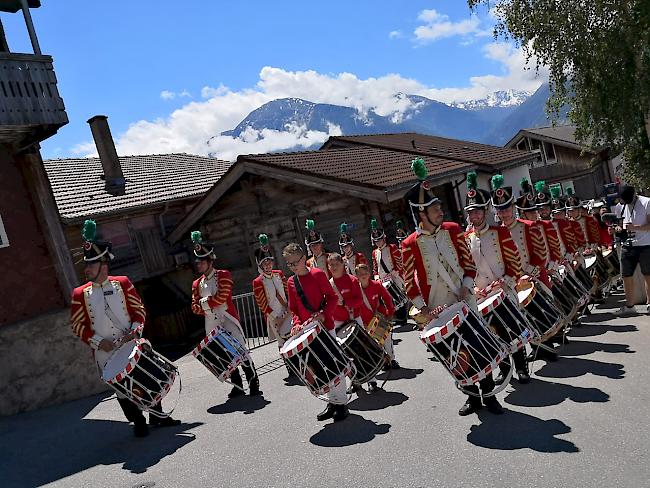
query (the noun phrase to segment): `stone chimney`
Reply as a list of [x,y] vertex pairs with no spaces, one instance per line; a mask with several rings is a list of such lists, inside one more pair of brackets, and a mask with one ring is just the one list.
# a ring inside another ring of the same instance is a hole
[[102,165],[104,172],[101,178],[105,180],[105,191],[113,196],[125,195],[125,185],[126,183],[107,120],[107,116],[101,115],[96,115],[87,121],[90,126],[94,140]]

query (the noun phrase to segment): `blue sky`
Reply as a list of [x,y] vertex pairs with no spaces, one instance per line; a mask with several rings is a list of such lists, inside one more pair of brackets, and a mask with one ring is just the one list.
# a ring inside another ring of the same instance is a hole
[[[202,0],[172,1],[164,0],[71,0],[59,1],[43,0],[42,7],[31,11],[43,53],[54,56],[55,70],[71,123],[43,144],[43,157],[66,157],[94,153],[86,120],[94,114],[107,114],[120,154],[180,151],[206,153],[211,149],[228,158],[239,152],[260,152],[303,139],[306,145],[329,135],[292,128],[285,133],[250,134],[248,140],[217,139],[210,149],[205,143],[209,137],[235,126],[249,111],[274,98],[296,96],[319,102],[344,104],[384,114],[396,114],[405,108],[394,96],[397,92],[416,93],[443,101],[479,98],[496,89],[534,90],[543,80],[523,71],[523,55],[511,45],[494,41],[491,34],[492,20],[485,9],[473,18],[464,0],[397,1],[369,0],[314,2],[229,2]],[[12,52],[30,52],[29,41],[20,14],[1,14]]]

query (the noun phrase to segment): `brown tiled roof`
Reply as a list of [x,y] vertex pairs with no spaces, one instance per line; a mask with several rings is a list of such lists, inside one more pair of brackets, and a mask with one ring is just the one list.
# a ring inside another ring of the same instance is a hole
[[361,135],[351,136],[333,136],[323,145],[324,149],[338,141],[343,143],[390,149],[415,154],[465,162],[490,167],[497,167],[531,159],[531,154],[525,151],[477,143],[415,133],[398,133],[394,134]]
[[62,219],[71,220],[128,210],[204,194],[210,188],[215,184],[232,163],[212,158],[182,153],[170,154],[131,156],[120,156],[119,158],[126,181],[126,193],[122,196],[112,196],[104,190],[104,181],[99,178],[103,171],[99,158],[61,159],[44,160],[44,165],[53,190],[55,200]]
[[[416,178],[411,170],[411,161],[415,156],[404,152],[368,147],[359,147],[318,151],[261,154],[241,156],[237,159],[261,163],[268,166],[295,171],[307,175],[380,189],[390,189],[406,184],[413,184]],[[475,166],[469,163],[433,157],[423,156],[430,177],[461,174]]]

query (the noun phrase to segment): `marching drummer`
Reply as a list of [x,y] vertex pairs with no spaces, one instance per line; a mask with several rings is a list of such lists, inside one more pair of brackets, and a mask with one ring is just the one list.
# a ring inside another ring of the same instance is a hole
[[[73,290],[71,306],[71,324],[73,332],[92,349],[97,366],[101,374],[112,354],[122,345],[141,336],[146,318],[145,308],[134,286],[126,276],[109,276],[109,263],[114,259],[111,242],[96,239],[96,223],[92,220],[86,220],[83,227],[84,273],[89,282]],[[134,436],[145,437],[149,432],[146,420],[140,408],[130,400],[118,393],[117,400],[127,419],[134,424]],[[170,417],[159,417],[149,414],[149,425],[162,427],[177,425],[181,422]],[[162,412],[160,404],[152,409]]]
[[[498,173],[492,177],[491,182],[493,188],[491,201],[498,217],[501,222],[510,232],[520,254],[523,270],[525,274],[542,283],[550,290],[551,283],[546,270],[548,259],[548,251],[542,234],[535,222],[516,217],[514,209],[514,196],[512,192],[512,187],[503,187],[504,177]],[[535,198],[526,179],[522,179],[521,183],[524,194],[516,200],[517,208],[522,212],[528,209],[536,208]],[[557,361],[557,354],[551,350],[552,344],[548,343],[548,349],[539,347],[536,354],[540,357],[544,357],[550,361]]]
[[356,266],[359,264],[367,263],[368,261],[362,253],[354,251],[354,242],[352,236],[348,231],[348,227],[347,223],[340,223],[340,230],[339,245],[347,273],[356,277]]
[[306,266],[311,268],[315,267],[323,271],[329,279],[330,276],[327,264],[328,253],[324,250],[324,240],[322,234],[315,230],[315,224],[314,220],[308,219],[306,222],[306,226],[307,234],[305,238],[305,244],[307,247],[310,257],[307,259]]
[[336,329],[345,323],[352,320],[357,321],[362,327],[363,325],[360,314],[360,309],[363,303],[360,285],[356,277],[347,272],[341,255],[337,253],[330,253],[327,260],[331,278],[329,281],[337,295],[338,299],[336,308],[333,315],[335,327]]
[[[202,276],[192,283],[192,312],[205,317],[205,331],[208,336],[214,328],[222,328],[227,332],[246,349],[246,341],[241,326],[238,313],[232,299],[233,280],[229,271],[214,269],[214,263],[216,256],[214,250],[214,244],[204,242],[200,231],[192,231],[191,236],[194,246],[194,253],[197,270]],[[249,386],[249,394],[252,396],[261,394],[259,380],[252,358],[241,365]],[[230,380],[234,386],[227,398],[233,398],[244,395],[243,383],[238,368],[230,375]]]
[[[315,267],[307,267],[305,253],[298,244],[293,243],[286,246],[283,251],[283,255],[290,270],[294,272],[287,283],[289,308],[293,315],[293,322],[292,335],[297,335],[302,331],[303,325],[311,319],[315,319],[325,326],[331,335],[336,337],[333,314],[338,304],[339,298],[330,283],[325,272]],[[349,415],[347,404],[348,398],[344,381],[331,388],[327,395],[328,403],[325,409],[317,415],[317,420],[322,421],[331,418],[335,421],[341,421]]]
[[291,314],[288,308],[288,302],[286,288],[286,279],[282,270],[273,270],[274,257],[271,251],[267,234],[259,234],[259,245],[255,252],[259,275],[253,280],[252,285],[255,299],[260,310],[264,313],[270,334],[277,339],[278,347],[281,348],[285,341],[289,338],[292,325]]
[[[367,263],[357,264],[357,275],[362,291],[362,297],[363,305],[360,310],[361,319],[366,330],[377,313],[381,314],[386,320],[390,320],[395,313],[395,309],[392,298],[384,286],[379,281],[371,279],[371,271]],[[392,335],[391,332],[386,339],[383,346],[386,353],[390,359],[390,369],[400,369],[400,367],[395,357]],[[374,392],[380,390],[375,379],[368,382],[368,392]]]
[[[383,282],[390,281],[400,290],[404,290],[403,269],[402,253],[396,244],[387,244],[386,235],[383,229],[378,226],[377,220],[374,217],[371,221],[371,241],[374,247],[372,253],[373,277]],[[403,325],[407,323],[408,308],[408,304],[406,304],[396,311],[396,325]]]
[[[405,199],[411,211],[416,230],[402,242],[406,291],[413,304],[428,321],[437,318],[437,308],[464,301],[478,314],[476,300],[472,292],[476,275],[476,268],[466,243],[463,230],[458,224],[451,222],[444,222],[444,215],[441,205],[441,201],[431,188],[427,179],[427,170],[423,159],[418,158],[412,161],[412,168],[419,181],[406,193]],[[491,413],[498,414],[504,413],[502,408],[495,396],[484,396],[494,390],[494,380],[490,374],[480,381],[482,401]],[[459,415],[466,416],[481,409],[481,400],[478,387],[473,385],[465,388],[472,393],[459,411]]]
[[402,220],[397,220],[395,224],[396,227],[395,236],[398,243],[398,247],[401,253],[401,244],[403,240],[407,237],[408,237],[408,234],[404,227]]
[[[515,287],[523,273],[519,253],[508,229],[502,226],[492,226],[488,224],[486,217],[486,210],[490,202],[490,191],[477,188],[477,174],[470,171],[467,175],[467,184],[468,190],[465,209],[471,227],[465,234],[473,260],[476,265],[477,271],[474,285],[477,296],[482,296],[487,288],[495,285],[503,289],[517,303],[517,298]],[[524,348],[512,354],[519,383],[525,384],[530,382],[530,378]],[[506,360],[499,363],[500,373],[495,380],[496,385],[502,384],[508,376],[510,369],[510,365]]]

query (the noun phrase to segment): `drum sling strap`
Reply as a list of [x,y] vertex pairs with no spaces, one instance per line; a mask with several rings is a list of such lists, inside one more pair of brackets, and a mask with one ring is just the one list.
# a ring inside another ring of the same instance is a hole
[[391,273],[388,269],[383,259],[383,254],[381,248],[379,253],[380,259],[380,264],[382,268],[386,274],[390,274]]
[[[317,311],[312,306],[309,302],[305,294],[299,279],[298,275],[295,275],[294,280],[294,284],[299,297],[303,305],[311,314],[315,314]],[[325,303],[325,299],[324,298],[320,305],[321,311],[324,307]]]

